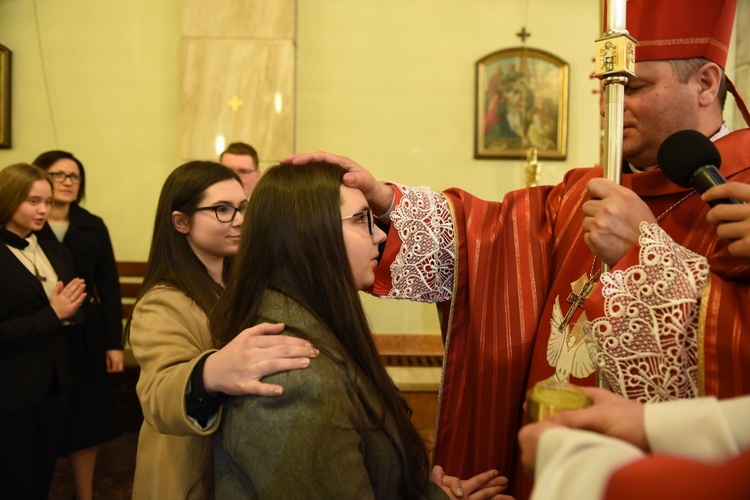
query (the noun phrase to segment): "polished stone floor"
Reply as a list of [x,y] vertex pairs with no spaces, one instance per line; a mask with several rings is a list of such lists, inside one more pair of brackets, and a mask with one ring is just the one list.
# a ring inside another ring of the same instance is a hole
[[[117,439],[103,445],[100,449],[97,461],[93,489],[94,499],[119,500],[129,500],[131,496],[137,440],[137,431],[127,431]],[[60,458],[58,462],[50,493],[50,500],[69,500],[73,497],[74,487],[70,462],[68,458]]]
[[[134,472],[138,433],[142,420],[142,415],[135,391],[135,387],[138,377],[138,369],[128,369],[125,373],[111,375],[117,397],[120,416],[124,433],[118,438],[101,446],[98,454],[93,487],[94,498],[104,500],[123,500],[131,498],[132,484]],[[50,500],[69,500],[73,497],[74,487],[70,461],[68,458],[59,458],[50,492]]]

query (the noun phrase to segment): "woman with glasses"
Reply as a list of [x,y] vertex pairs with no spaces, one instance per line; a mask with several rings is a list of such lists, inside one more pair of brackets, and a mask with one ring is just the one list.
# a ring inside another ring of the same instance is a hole
[[51,210],[47,223],[39,234],[43,237],[60,241],[70,250],[78,275],[86,281],[87,299],[83,307],[85,322],[77,334],[66,336],[72,377],[71,411],[66,440],[61,451],[62,456],[70,456],[74,478],[76,499],[90,500],[92,496],[94,470],[99,445],[116,438],[121,432],[114,389],[108,373],[123,372],[121,297],[118,274],[110,236],[103,220],[80,206],[85,196],[86,178],[83,164],[69,152],[54,150],[42,153],[33,161],[35,165],[45,170],[53,180],[54,189]]
[[72,259],[64,246],[56,241],[36,237],[49,215],[54,184],[43,170],[27,164],[15,164],[0,170],[0,499],[47,499],[62,438],[65,434],[64,424],[69,408],[70,375],[65,337],[76,335],[83,318],[80,309],[86,298],[85,283],[76,277]]
[[133,499],[209,498],[213,496],[213,466],[209,436],[217,430],[221,417],[220,407],[226,396],[252,394],[276,397],[284,392],[281,385],[260,383],[260,378],[272,373],[306,367],[317,352],[308,341],[274,334],[282,332],[283,325],[264,324],[241,332],[220,350],[213,349],[207,316],[222,292],[230,274],[233,258],[239,248],[240,230],[247,201],[239,178],[231,169],[212,162],[190,162],[179,167],[167,178],[159,197],[149,258],[143,286],[126,329],[135,357],[141,368],[137,389],[144,416],[138,444]]
[[388,375],[378,355],[358,293],[373,284],[379,245],[386,236],[373,222],[373,216],[362,192],[342,185],[344,168],[322,162],[301,167],[286,165],[271,167],[260,179],[250,199],[242,234],[242,243],[227,287],[211,316],[211,327],[217,345],[231,345],[238,330],[266,322],[285,323],[287,333],[313,342],[322,353],[305,372],[284,372],[266,378],[266,382],[284,384],[285,394],[275,399],[251,396],[231,398],[224,406],[223,423],[215,444],[216,495],[220,498],[381,498],[386,499],[447,498],[455,495],[445,484],[462,487],[465,497],[478,492],[485,498],[499,496],[507,481],[492,470],[462,483],[443,474],[437,466],[431,476],[427,452],[422,439],[410,421],[410,411]]

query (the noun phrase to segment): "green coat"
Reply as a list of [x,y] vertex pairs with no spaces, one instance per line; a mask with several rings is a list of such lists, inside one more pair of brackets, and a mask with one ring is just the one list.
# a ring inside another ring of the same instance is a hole
[[[279,384],[285,389],[281,397],[264,397],[250,396],[233,398],[225,404],[222,424],[215,443],[216,499],[312,499],[325,498],[348,499],[382,498],[390,500],[400,498],[399,485],[403,478],[404,465],[407,461],[394,422],[389,418],[379,429],[376,397],[365,378],[343,354],[343,347],[327,328],[297,303],[278,293],[266,291],[260,308],[261,320],[274,323],[283,322],[287,327],[303,331],[322,353],[305,369],[282,373],[264,378],[266,382]],[[430,483],[430,498],[448,498],[437,486]]]

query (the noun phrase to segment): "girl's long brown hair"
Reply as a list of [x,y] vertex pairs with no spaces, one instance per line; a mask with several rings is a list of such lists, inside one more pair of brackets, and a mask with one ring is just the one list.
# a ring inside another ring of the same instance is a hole
[[211,329],[218,347],[224,346],[242,330],[258,323],[257,312],[264,290],[274,290],[291,298],[320,319],[330,330],[344,348],[348,357],[367,378],[382,404],[381,423],[388,415],[396,421],[405,450],[405,478],[403,489],[405,498],[418,498],[425,491],[429,477],[429,462],[423,441],[410,421],[408,408],[395,387],[380,359],[352,276],[343,238],[340,207],[341,203],[340,188],[345,169],[325,162],[302,166],[280,165],[270,168],[259,181],[250,200],[243,225],[240,248],[235,260],[233,271],[224,293],[211,314]]

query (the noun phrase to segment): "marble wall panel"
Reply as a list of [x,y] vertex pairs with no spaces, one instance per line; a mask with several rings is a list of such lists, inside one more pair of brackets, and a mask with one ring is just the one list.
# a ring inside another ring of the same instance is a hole
[[242,38],[248,37],[257,38],[283,38],[290,39],[294,37],[296,22],[296,0],[183,0],[181,31],[183,37]]
[[[293,152],[294,111],[293,100],[295,69],[295,52],[292,40],[237,40],[183,39],[182,45],[181,156],[182,160],[216,158],[216,137],[222,135],[227,143],[237,141],[247,142],[256,147],[264,163],[276,160]],[[234,101],[236,110],[232,107]]]

